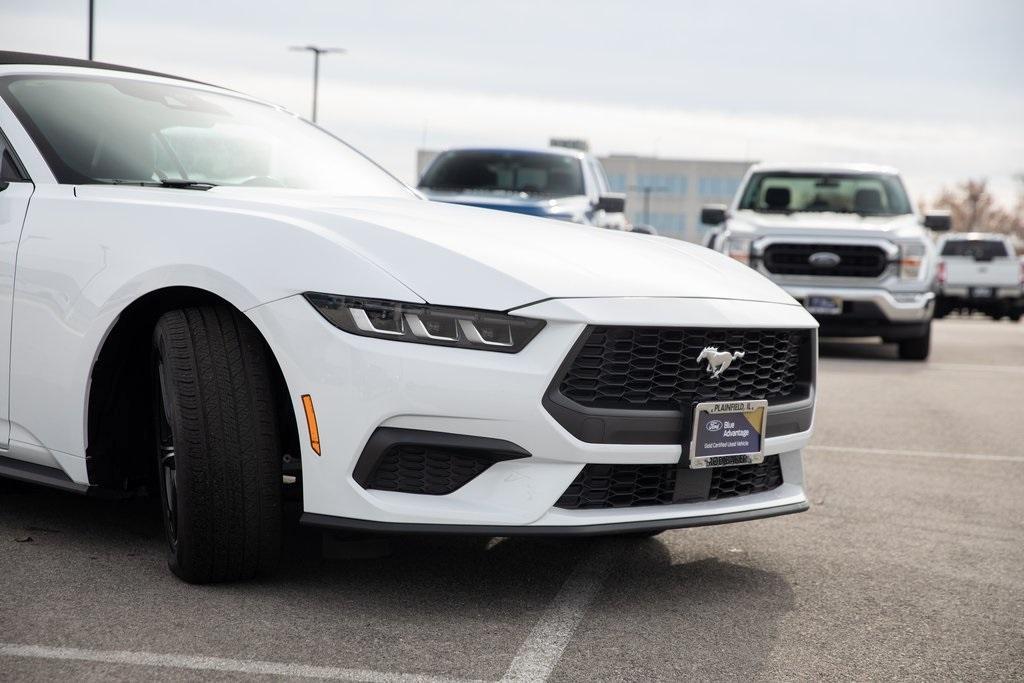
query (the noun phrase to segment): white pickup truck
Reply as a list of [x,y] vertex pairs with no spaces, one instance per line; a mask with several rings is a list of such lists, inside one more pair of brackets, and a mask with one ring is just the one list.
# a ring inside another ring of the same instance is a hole
[[927,228],[938,231],[949,230],[949,214],[918,215],[909,199],[896,169],[864,165],[797,165],[759,164],[750,169],[731,205],[704,206],[701,222],[719,228],[712,246],[755,269],[784,288],[819,321],[821,336],[874,337],[898,344],[900,358],[922,361],[928,357],[935,297],[936,251]]
[[1020,320],[1024,311],[1024,264],[1017,258],[1013,244],[1005,235],[983,233],[960,233],[943,236],[938,245],[940,257],[938,276],[939,291],[936,306],[936,317],[943,317],[953,311],[981,312],[997,320],[1005,317],[1015,322]]

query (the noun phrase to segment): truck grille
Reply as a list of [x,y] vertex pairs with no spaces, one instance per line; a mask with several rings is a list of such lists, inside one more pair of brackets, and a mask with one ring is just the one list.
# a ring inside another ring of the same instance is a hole
[[[803,399],[807,393],[811,362],[811,331],[648,327],[594,327],[589,330],[558,383],[560,394],[582,406],[598,408],[644,410],[678,410],[699,401],[768,399],[771,403]],[[698,363],[697,358],[706,346],[716,346],[720,351],[741,352],[745,355],[718,378],[710,378],[706,362]]]
[[775,489],[784,482],[778,455],[766,456],[763,464],[741,465],[703,470],[692,470],[682,465],[616,465],[596,464],[586,465],[556,503],[556,507],[564,509],[601,509],[651,506],[712,500],[749,495]]
[[[881,247],[865,245],[811,244],[772,244],[765,248],[762,258],[765,268],[771,273],[781,275],[805,275],[831,277],[854,277],[875,278],[881,276],[888,264],[888,257]],[[838,257],[839,261],[833,265],[813,265],[810,258],[817,253],[830,253]]]

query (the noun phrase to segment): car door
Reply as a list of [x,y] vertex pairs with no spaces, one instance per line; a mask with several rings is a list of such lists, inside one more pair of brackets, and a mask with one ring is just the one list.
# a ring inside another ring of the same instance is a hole
[[0,448],[6,449],[9,443],[10,431],[9,414],[11,330],[16,257],[22,229],[29,204],[34,188],[2,130],[0,130]]

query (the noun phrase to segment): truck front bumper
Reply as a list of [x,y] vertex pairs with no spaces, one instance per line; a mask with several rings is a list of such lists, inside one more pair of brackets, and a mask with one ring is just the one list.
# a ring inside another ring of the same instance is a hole
[[808,296],[825,296],[836,297],[842,301],[842,312],[831,315],[815,315],[820,324],[820,336],[879,336],[892,340],[919,337],[926,333],[927,327],[934,314],[935,295],[932,291],[918,292],[891,292],[883,288],[786,285],[785,290],[798,301],[806,301]]

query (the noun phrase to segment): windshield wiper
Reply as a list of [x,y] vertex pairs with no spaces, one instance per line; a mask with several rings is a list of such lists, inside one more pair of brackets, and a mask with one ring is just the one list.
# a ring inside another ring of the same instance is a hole
[[207,190],[217,186],[215,183],[200,181],[195,181],[179,179],[161,179],[156,185],[163,187],[186,189]]
[[164,179],[157,181],[134,181],[117,179],[113,179],[108,181],[99,181],[106,184],[129,185],[147,187],[163,187],[183,189],[192,189],[205,191],[217,186],[217,184],[203,181],[195,181],[180,179]]

